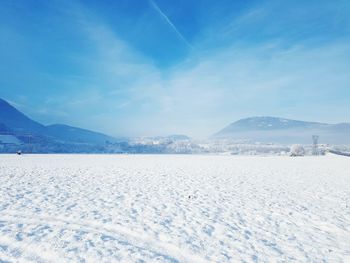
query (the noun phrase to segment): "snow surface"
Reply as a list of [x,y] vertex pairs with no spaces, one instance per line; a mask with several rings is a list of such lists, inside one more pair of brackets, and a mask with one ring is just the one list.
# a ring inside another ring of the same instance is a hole
[[242,262],[350,262],[350,158],[341,156],[305,157],[296,158],[280,157],[205,156],[195,155],[0,155],[0,262]]

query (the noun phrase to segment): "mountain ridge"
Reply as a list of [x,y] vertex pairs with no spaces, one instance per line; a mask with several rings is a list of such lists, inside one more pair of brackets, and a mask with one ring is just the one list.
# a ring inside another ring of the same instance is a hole
[[[184,144],[184,141],[193,142],[193,140],[185,135],[155,136],[153,137],[135,140],[115,138],[101,133],[81,128],[63,124],[44,125],[33,120],[18,110],[6,101],[0,98],[0,135],[12,134],[27,144],[34,143],[46,151],[47,147],[51,152],[72,151],[86,152],[103,151],[100,147],[104,147],[114,151],[115,149],[125,152],[149,152],[154,150],[152,145],[150,150],[143,145],[148,145],[151,141],[153,145],[167,143],[180,142]],[[311,144],[311,135],[320,135],[320,143],[331,144],[350,144],[350,123],[345,123],[330,124],[319,122],[304,121],[268,116],[256,116],[238,120],[230,124],[209,138],[214,139],[228,139],[232,142],[236,141],[253,143],[256,142],[266,143],[289,144],[299,143],[302,144]],[[29,133],[31,139],[27,138]],[[81,151],[75,147],[80,147]]]
[[37,135],[44,136],[48,139],[61,141],[66,142],[78,143],[82,143],[101,144],[107,141],[115,141],[116,138],[97,132],[86,129],[81,128],[62,124],[44,125],[30,118],[23,113],[18,110],[13,106],[5,100],[0,98],[0,127],[3,132],[6,130],[8,133],[20,136],[27,134]]
[[257,117],[252,117],[241,119],[230,124],[212,136],[215,138],[225,138],[241,140],[248,140],[262,142],[291,143],[308,143],[312,134],[319,135],[323,139],[325,143],[344,143],[342,142],[350,143],[350,123],[345,123],[331,124],[319,122],[302,121],[284,118],[267,116],[255,116]]
[[28,132],[37,133],[42,132],[45,128],[45,126],[31,119],[27,116],[18,110],[5,100],[4,100],[0,98],[0,123],[1,123],[14,132]]

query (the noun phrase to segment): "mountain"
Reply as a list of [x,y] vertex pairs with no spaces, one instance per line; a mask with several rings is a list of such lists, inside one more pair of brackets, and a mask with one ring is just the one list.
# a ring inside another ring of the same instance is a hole
[[37,122],[32,120],[12,106],[7,102],[4,100],[0,98],[0,124],[1,124],[8,129],[15,133],[29,133],[27,132],[38,134],[43,133],[45,129],[45,126]]
[[61,124],[56,124],[47,126],[45,130],[47,135],[57,138],[64,141],[71,142],[84,143],[103,144],[107,141],[115,141],[116,139],[101,133],[94,132],[89,130],[79,128]]
[[247,118],[239,120],[231,124],[222,130],[221,133],[228,133],[234,131],[241,131],[262,130],[281,130],[295,128],[319,128],[327,126],[328,124],[321,123],[315,122],[307,122],[303,121],[272,117],[250,117],[252,118]]
[[350,123],[332,124],[286,119],[285,118],[267,117],[252,117],[239,120],[229,125],[214,135],[213,138],[226,139],[230,139],[240,141],[248,141],[270,143],[283,143],[287,144],[294,143],[312,143],[311,135],[319,135],[319,139],[320,143],[339,144],[346,144],[350,143]]
[[116,141],[116,139],[101,133],[75,127],[59,124],[45,126],[31,119],[4,100],[0,98],[0,133],[6,133],[15,135],[20,138],[26,135],[30,134],[36,139],[40,138],[40,142],[44,139],[45,143],[52,143],[56,142],[61,143],[75,143],[96,144],[100,145],[105,143],[107,141]]
[[12,153],[22,149],[23,152],[38,153],[190,153],[199,149],[190,142],[190,138],[184,135],[174,135],[163,137],[148,138],[140,141],[131,141],[127,138],[116,138],[100,133],[84,129],[61,124],[57,124],[45,126],[31,119],[4,100],[0,98],[0,152]]

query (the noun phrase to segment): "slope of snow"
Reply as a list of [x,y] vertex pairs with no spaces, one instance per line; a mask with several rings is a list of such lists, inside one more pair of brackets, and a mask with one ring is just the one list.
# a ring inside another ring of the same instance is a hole
[[175,155],[31,155],[0,155],[0,262],[119,262],[290,262],[350,262],[350,159],[342,156],[308,157],[303,158]]

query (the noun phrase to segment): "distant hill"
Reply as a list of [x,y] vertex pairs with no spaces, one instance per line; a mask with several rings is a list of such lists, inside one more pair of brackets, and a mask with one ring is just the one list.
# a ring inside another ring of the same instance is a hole
[[61,124],[53,124],[55,125],[50,125],[45,127],[46,134],[64,141],[82,143],[86,143],[103,144],[107,141],[116,141],[116,139],[101,133],[94,132],[89,130],[79,128]]
[[62,124],[44,125],[31,119],[4,100],[0,98],[0,152],[16,152],[19,148],[25,152],[48,153],[190,153],[223,152],[228,151],[227,145],[231,145],[236,142],[249,143],[259,142],[264,143],[291,144],[312,144],[311,135],[320,135],[319,143],[328,144],[350,144],[350,123],[331,124],[287,119],[272,117],[253,117],[239,120],[231,124],[212,136],[213,140],[220,139],[230,140],[228,142],[222,141],[222,145],[208,141],[204,148],[185,135],[176,135],[139,138],[132,140],[125,138],[116,138],[100,133],[89,130]]
[[320,135],[319,143],[340,144],[346,144],[350,143],[350,123],[332,124],[294,120],[282,118],[270,117],[253,117],[239,120],[229,125],[217,133],[212,137],[216,138],[229,139],[240,141],[248,141],[270,143],[284,143],[288,144],[293,143],[311,143],[311,135]]
[[13,132],[21,133],[28,132],[38,134],[44,133],[45,131],[45,126],[33,120],[32,120],[4,100],[0,98],[0,123],[3,128],[5,127]]
[[174,135],[163,137],[148,138],[141,141],[131,141],[127,138],[116,138],[100,133],[76,127],[61,124],[57,124],[45,126],[31,119],[4,100],[0,98],[0,153],[12,153],[20,150],[25,153],[190,153],[198,149],[189,142],[190,138],[184,135]]
[[42,142],[44,137],[46,143],[55,142],[66,143],[64,142],[74,143],[97,144],[103,144],[107,141],[116,141],[116,139],[110,136],[100,133],[88,130],[61,124],[50,125],[48,126],[43,125],[33,120],[28,117],[4,100],[0,98],[0,133],[5,134],[13,134],[20,138],[25,134],[31,134],[34,138],[39,138]]

